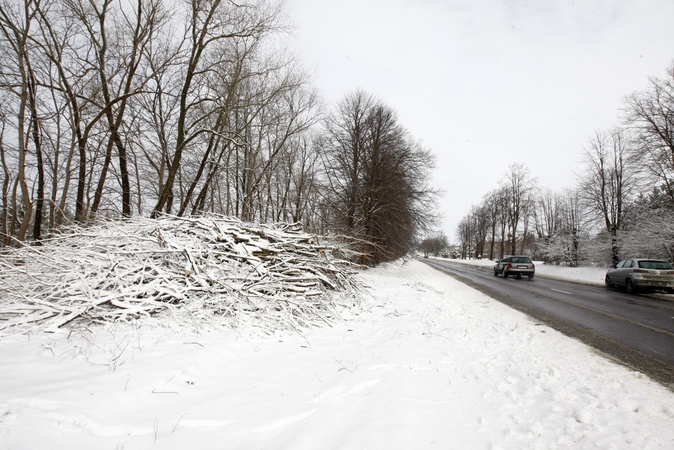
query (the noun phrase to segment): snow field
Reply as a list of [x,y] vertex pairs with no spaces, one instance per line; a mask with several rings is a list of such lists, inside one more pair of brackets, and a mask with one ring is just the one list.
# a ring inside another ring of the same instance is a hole
[[486,449],[670,449],[674,448],[674,393],[644,376],[612,362],[582,344],[552,330],[415,260],[404,263],[388,264],[362,273],[372,295],[363,311],[345,311],[345,321],[330,327],[261,339],[250,335],[244,330],[201,332],[169,328],[150,321],[50,335],[11,336],[0,341],[0,448],[110,449],[203,449],[207,448],[240,449],[405,449],[409,448]]

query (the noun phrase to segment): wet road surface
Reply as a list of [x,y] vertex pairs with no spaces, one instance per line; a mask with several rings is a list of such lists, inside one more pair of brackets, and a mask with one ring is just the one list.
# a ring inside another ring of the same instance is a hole
[[543,278],[537,275],[532,281],[525,277],[519,279],[512,277],[506,279],[494,276],[492,266],[487,263],[482,267],[432,259],[421,260],[439,270],[502,302],[567,335],[582,341],[621,363],[645,374],[674,390],[674,303],[672,295],[628,294],[620,290]]

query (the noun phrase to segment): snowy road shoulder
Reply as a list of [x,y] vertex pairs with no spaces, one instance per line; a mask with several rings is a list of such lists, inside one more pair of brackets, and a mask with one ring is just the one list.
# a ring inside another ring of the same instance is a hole
[[244,331],[189,333],[148,326],[134,327],[124,326],[70,335],[15,336],[0,341],[0,448],[149,448],[269,448],[465,448],[478,449],[563,448],[674,448],[674,393],[640,374],[615,364],[581,344],[416,261],[403,264],[389,264],[363,273],[362,278],[369,284],[373,295],[365,311],[348,312],[344,323],[307,332],[305,336],[286,335],[264,340],[249,338]]

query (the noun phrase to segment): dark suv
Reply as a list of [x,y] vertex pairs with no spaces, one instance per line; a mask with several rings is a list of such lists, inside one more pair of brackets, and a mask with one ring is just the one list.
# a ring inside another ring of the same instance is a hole
[[516,275],[518,279],[525,275],[531,280],[535,274],[535,265],[529,257],[523,256],[504,256],[501,260],[495,262],[494,271],[495,276],[501,275],[505,278],[512,275]]

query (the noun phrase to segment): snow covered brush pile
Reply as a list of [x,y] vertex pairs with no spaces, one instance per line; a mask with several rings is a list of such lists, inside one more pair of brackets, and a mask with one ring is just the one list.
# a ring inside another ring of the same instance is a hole
[[359,289],[354,277],[358,266],[338,257],[348,251],[335,242],[304,233],[299,225],[280,224],[269,226],[244,223],[232,218],[214,217],[184,218],[165,216],[159,219],[138,218],[86,227],[71,228],[37,246],[7,249],[0,257],[0,336],[38,330],[52,332],[65,325],[118,322],[129,322],[142,317],[161,317],[170,313],[179,323],[201,328],[207,326],[236,328],[246,324],[258,327],[263,333],[328,324],[338,318],[340,308],[354,306],[359,302]]

